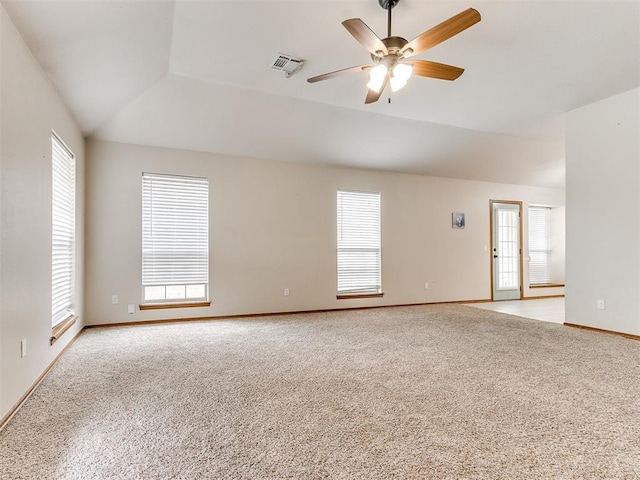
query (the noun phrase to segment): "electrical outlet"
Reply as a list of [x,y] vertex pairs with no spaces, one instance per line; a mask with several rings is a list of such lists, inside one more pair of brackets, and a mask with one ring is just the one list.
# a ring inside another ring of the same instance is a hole
[[118,304],[119,300],[118,295],[112,295],[112,304]]
[[424,286],[425,290],[428,290],[429,288],[429,282],[425,282]]
[[128,314],[132,314],[135,313],[135,304],[128,304]]
[[27,340],[26,338],[21,340],[21,358],[24,358],[27,354]]
[[290,291],[289,288],[284,288],[284,296],[288,296],[290,295]]
[[603,300],[597,300],[597,309],[601,310],[605,310],[605,301]]

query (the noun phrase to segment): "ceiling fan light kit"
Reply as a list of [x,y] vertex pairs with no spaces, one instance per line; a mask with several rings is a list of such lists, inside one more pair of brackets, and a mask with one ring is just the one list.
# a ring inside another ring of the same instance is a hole
[[454,81],[464,72],[462,68],[424,60],[406,60],[431,48],[460,33],[481,20],[481,16],[477,10],[470,8],[426,31],[409,42],[404,38],[391,35],[391,12],[400,0],[379,0],[380,6],[388,11],[387,38],[380,39],[359,17],[345,20],[342,24],[356,40],[370,52],[372,63],[343,69],[310,78],[306,81],[313,83],[331,78],[346,73],[369,70],[368,92],[365,100],[365,104],[374,103],[379,99],[388,84],[394,93],[404,87],[412,75]]
[[405,86],[408,80],[413,74],[413,68],[411,65],[403,63],[398,63],[393,69],[392,74],[390,78],[390,83],[392,91],[395,92],[399,90]]
[[378,64],[370,70],[369,77],[369,81],[366,86],[371,90],[375,92],[380,92],[382,87],[388,71],[387,67],[383,64]]

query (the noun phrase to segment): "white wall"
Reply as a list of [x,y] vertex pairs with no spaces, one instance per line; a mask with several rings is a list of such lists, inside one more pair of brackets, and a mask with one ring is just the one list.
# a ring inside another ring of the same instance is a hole
[[[640,335],[640,167],[640,89],[635,89],[570,112],[566,122],[567,215],[566,302],[566,322]],[[605,300],[606,310],[596,310],[596,301]]]
[[[74,122],[26,47],[3,7],[0,5],[0,221],[0,420],[4,417],[82,326],[83,271],[82,266],[83,253],[84,141]],[[51,129],[58,133],[74,152],[77,158],[77,222],[79,234],[78,240],[77,291],[80,321],[52,346],[49,345],[51,334]],[[20,359],[20,340],[27,338],[27,356]]]
[[[518,200],[528,203],[564,205],[564,190],[538,188],[340,168],[306,165],[98,141],[87,143],[87,170],[86,287],[87,323],[96,324],[143,320],[322,309],[490,298],[490,253],[483,248],[489,244],[489,199]],[[141,299],[141,175],[143,171],[203,176],[210,180],[210,277],[211,307],[146,311],[127,314],[127,303],[139,304]],[[368,191],[379,191],[382,195],[382,245],[383,299],[336,300],[335,233],[336,190],[340,187]],[[466,212],[466,229],[457,231],[450,228],[452,211]],[[112,306],[110,297],[119,294],[120,303]],[[282,296],[285,287],[290,289],[290,297]],[[430,289],[425,291],[424,282],[430,282]]]

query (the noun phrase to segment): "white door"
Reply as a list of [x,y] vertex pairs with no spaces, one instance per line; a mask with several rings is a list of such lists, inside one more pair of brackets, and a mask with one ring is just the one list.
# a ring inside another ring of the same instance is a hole
[[504,300],[521,300],[521,230],[520,226],[521,212],[521,203],[492,202],[492,273],[493,277],[492,286],[492,297],[493,301]]

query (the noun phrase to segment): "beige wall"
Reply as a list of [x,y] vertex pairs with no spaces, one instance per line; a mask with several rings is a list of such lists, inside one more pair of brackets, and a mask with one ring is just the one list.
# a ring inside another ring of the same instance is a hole
[[[566,322],[640,335],[640,218],[640,88],[629,91],[568,113],[566,122],[567,214],[567,256],[566,261],[567,277]],[[605,300],[605,310],[596,309],[597,300]]]
[[[0,420],[4,417],[82,326],[83,270],[83,195],[84,141],[73,121],[21,39],[4,9],[0,7],[0,241]],[[77,286],[78,308],[81,320],[56,343],[50,347],[51,325],[51,132],[53,128],[74,151],[77,158],[77,205],[78,245]],[[27,357],[20,358],[20,339],[27,339]]]
[[[87,226],[86,283],[87,323],[96,324],[156,319],[340,308],[361,306],[490,299],[490,257],[484,246],[489,246],[489,199],[523,200],[525,209],[528,203],[564,205],[564,190],[528,187],[370,171],[314,166],[141,146],[94,141],[87,144]],[[210,286],[212,307],[202,308],[127,312],[127,303],[139,304],[141,299],[141,174],[145,171],[208,177],[210,184]],[[383,299],[337,300],[335,272],[335,195],[338,188],[382,192],[382,245]],[[450,228],[452,211],[466,212],[466,229],[457,231]],[[121,299],[117,306],[110,303],[114,293]],[[283,288],[290,288],[290,296],[284,297]]]

